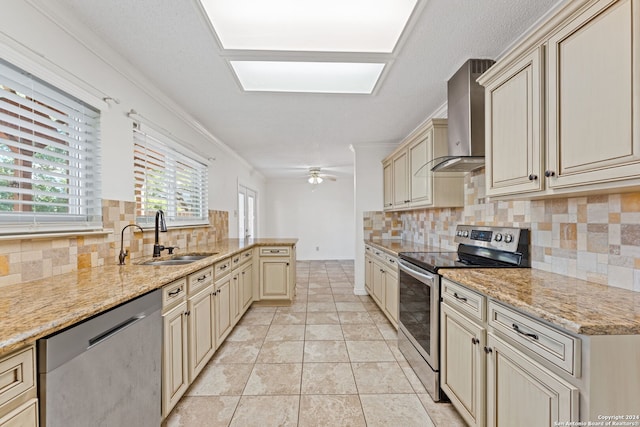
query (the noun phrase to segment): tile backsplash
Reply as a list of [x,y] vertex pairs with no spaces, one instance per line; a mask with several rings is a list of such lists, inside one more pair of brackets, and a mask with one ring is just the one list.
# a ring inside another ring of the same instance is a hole
[[[0,286],[50,277],[59,274],[72,272],[80,269],[113,264],[117,264],[120,249],[121,231],[125,225],[135,223],[135,202],[129,202],[113,200],[102,200],[103,227],[114,231],[98,235],[84,235],[49,238],[26,238],[7,240],[0,240]],[[211,210],[209,214],[210,227],[199,227],[169,228],[169,232],[161,234],[160,243],[167,246],[179,246],[180,252],[228,238],[229,223],[228,212]],[[150,256],[153,252],[154,230],[136,231],[133,227],[124,231],[124,247],[130,251],[130,255],[126,262],[129,263],[139,258]]]
[[540,200],[492,201],[485,199],[484,169],[466,174],[465,182],[465,208],[426,209],[398,212],[366,212],[364,216],[364,239],[400,239],[454,250],[453,233],[457,224],[508,226],[530,228],[532,237],[531,249],[532,267],[594,282],[640,291],[640,192],[557,198]]

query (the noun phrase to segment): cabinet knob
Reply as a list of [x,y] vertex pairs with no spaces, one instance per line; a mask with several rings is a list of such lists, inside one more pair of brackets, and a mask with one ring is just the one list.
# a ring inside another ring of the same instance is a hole
[[488,347],[485,346],[484,349],[485,353],[488,354],[492,353],[492,348]]
[[471,341],[472,341],[472,344],[477,345],[475,344],[479,344],[480,340],[477,338],[473,337]]
[[529,180],[532,181],[537,180],[538,178],[538,176],[534,174],[530,174],[528,177]]
[[555,176],[555,172],[550,170],[546,170],[545,173],[545,177],[551,177]]

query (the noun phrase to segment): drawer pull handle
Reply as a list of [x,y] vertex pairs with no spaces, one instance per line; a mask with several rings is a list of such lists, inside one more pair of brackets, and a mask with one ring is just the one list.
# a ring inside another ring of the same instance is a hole
[[465,297],[463,297],[459,296],[455,291],[454,293],[454,297],[459,300],[465,302],[467,302],[467,298]]
[[237,259],[234,259],[234,263],[238,263],[239,262],[239,258],[235,258]]
[[224,270],[229,266],[225,264],[226,265],[223,265],[219,267],[221,269],[219,270]]
[[538,335],[531,333],[527,333],[522,331],[517,324],[513,323],[512,326],[513,330],[514,330],[518,333],[531,338],[535,340],[537,340],[539,339]]
[[277,250],[270,250],[271,253],[278,253],[281,251]]
[[178,295],[182,290],[181,288],[177,288],[177,289],[168,293],[168,296],[171,297]]
[[207,275],[203,275],[201,276],[196,280],[199,282],[201,282],[207,278]]
[[477,345],[475,344],[479,344],[480,340],[477,338],[473,337],[471,341],[472,341],[472,344]]
[[251,253],[247,253],[243,256],[247,257],[251,256]]

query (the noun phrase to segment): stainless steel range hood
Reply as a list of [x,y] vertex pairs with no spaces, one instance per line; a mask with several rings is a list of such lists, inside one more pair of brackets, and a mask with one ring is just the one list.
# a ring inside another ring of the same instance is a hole
[[485,59],[470,59],[454,74],[448,82],[448,155],[433,160],[431,170],[435,172],[468,172],[484,166],[485,141],[484,88],[475,80],[493,65],[494,61]]

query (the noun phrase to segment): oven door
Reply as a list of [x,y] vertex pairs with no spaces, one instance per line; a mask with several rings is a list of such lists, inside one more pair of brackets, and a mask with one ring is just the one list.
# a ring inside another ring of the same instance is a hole
[[399,275],[399,320],[400,326],[409,340],[430,366],[433,371],[439,371],[439,302],[440,296],[439,275],[429,272],[401,259],[399,263],[400,270]]

